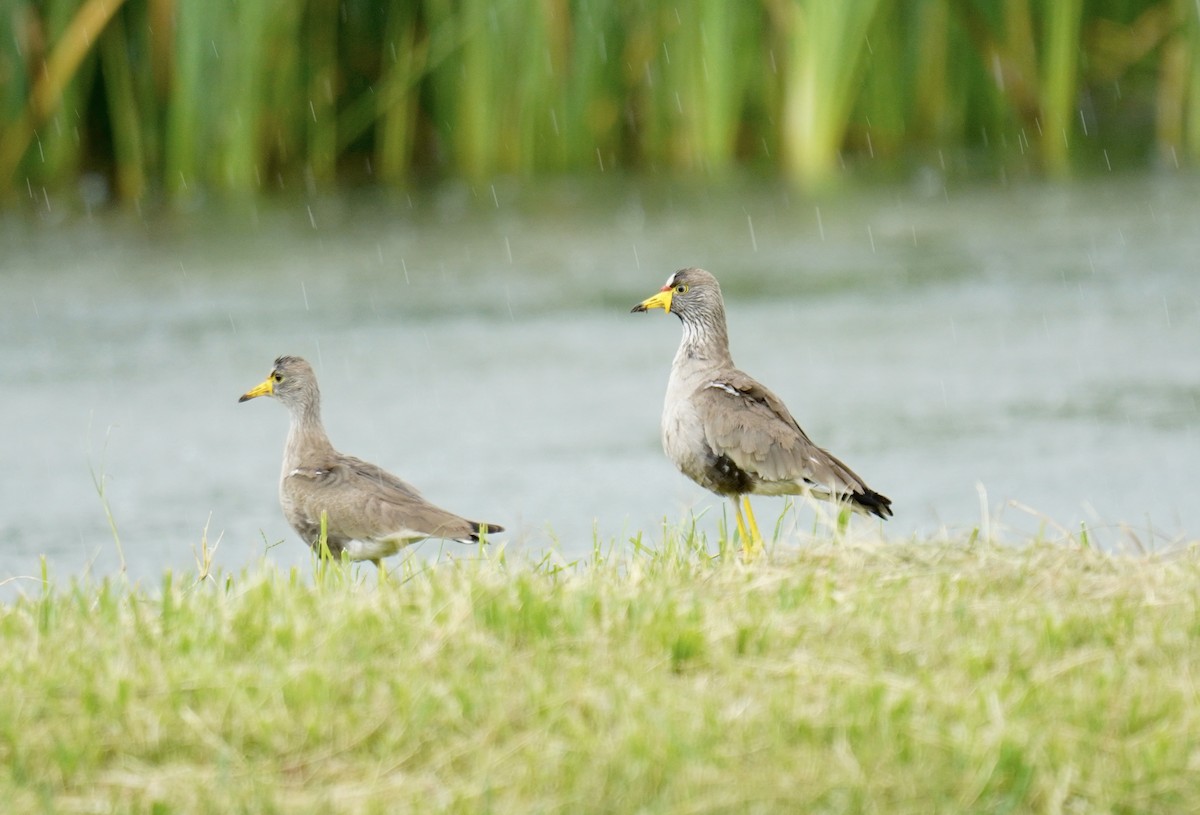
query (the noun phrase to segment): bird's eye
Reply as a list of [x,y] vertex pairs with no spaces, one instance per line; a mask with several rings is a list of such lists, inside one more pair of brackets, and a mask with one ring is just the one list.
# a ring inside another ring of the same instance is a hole
[[279,383],[283,381],[283,376],[279,373],[274,373],[273,378],[274,382]]
[[687,284],[680,284],[675,287],[676,294],[683,294],[687,292],[689,288]]

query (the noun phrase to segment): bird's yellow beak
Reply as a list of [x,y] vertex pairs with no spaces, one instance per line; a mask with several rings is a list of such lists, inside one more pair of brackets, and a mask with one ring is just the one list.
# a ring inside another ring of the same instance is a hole
[[269,376],[266,380],[241,396],[238,401],[243,402],[260,396],[273,394],[274,386],[273,378]]
[[631,309],[631,313],[636,313],[645,312],[651,309],[661,308],[669,315],[671,307],[674,289],[670,287],[664,287],[661,291],[649,298],[636,305]]

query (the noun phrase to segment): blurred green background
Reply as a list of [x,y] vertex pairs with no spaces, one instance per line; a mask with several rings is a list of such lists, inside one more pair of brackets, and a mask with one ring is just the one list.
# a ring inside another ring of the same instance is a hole
[[721,176],[735,170],[787,177],[809,190],[834,186],[849,176],[889,177],[923,164],[966,175],[1064,175],[1116,169],[1194,165],[1200,156],[1200,24],[1195,0],[694,0],[392,0],[1,0],[0,11],[0,176],[10,199],[71,188],[86,178],[104,199],[183,198],[204,193],[256,195],[337,183],[399,185],[425,180],[608,172]]

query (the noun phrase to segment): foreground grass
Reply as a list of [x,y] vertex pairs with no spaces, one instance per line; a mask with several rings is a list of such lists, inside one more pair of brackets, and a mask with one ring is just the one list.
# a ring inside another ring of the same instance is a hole
[[567,569],[489,561],[444,562],[379,587],[369,574],[282,575],[270,569],[187,587],[169,577],[154,591],[105,585],[68,587],[0,606],[0,796],[9,812],[1027,812],[1179,812],[1200,810],[1200,699],[1200,560],[1189,552],[1169,559],[1127,558],[1039,543],[1018,549],[933,543],[813,546],[744,565],[710,560],[677,543],[666,551]]

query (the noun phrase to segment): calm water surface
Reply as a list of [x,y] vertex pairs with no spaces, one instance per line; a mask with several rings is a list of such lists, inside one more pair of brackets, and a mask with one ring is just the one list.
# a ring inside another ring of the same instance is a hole
[[[1171,546],[1200,534],[1200,187],[1193,178],[1158,177],[1050,186],[949,190],[899,186],[816,202],[772,185],[665,187],[626,183],[443,188],[409,196],[361,195],[272,204],[230,213],[6,216],[0,223],[0,579],[35,574],[43,554],[59,577],[116,572],[117,551],[92,474],[100,478],[133,577],[155,579],[166,568],[190,570],[203,533],[219,544],[216,563],[232,570],[265,557],[284,566],[309,562],[275,503],[287,414],[277,403],[236,401],[283,352],[309,357],[321,377],[326,425],[336,446],[400,473],[449,510],[507,525],[509,549],[587,555],[595,532],[607,544],[708,509],[703,523],[715,527],[722,503],[678,475],[659,450],[657,416],[680,329],[675,318],[627,313],[679,266],[700,264],[718,275],[726,291],[734,358],[781,395],[809,433],[895,501],[891,537],[969,530],[980,522],[983,502],[995,526],[1012,534],[1086,524],[1105,545]],[[787,528],[812,529],[812,510],[801,507],[785,519]],[[779,515],[782,499],[756,499],[761,521]]]

